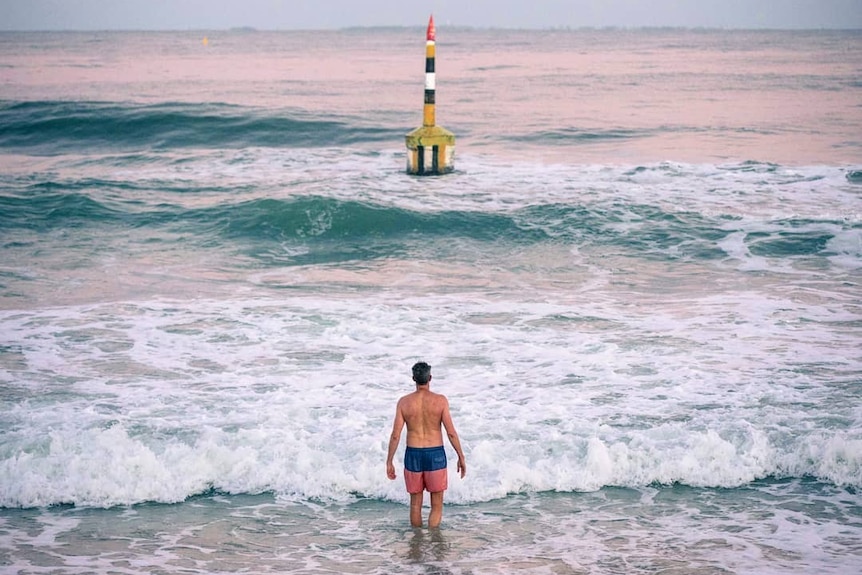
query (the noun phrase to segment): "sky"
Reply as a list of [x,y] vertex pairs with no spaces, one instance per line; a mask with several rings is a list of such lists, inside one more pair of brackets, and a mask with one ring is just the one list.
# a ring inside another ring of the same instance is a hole
[[423,26],[432,12],[438,25],[502,28],[605,27],[681,27],[797,29],[842,28],[862,29],[862,0],[31,0],[0,0],[0,30],[206,30],[250,27],[263,30],[326,29],[378,26]]

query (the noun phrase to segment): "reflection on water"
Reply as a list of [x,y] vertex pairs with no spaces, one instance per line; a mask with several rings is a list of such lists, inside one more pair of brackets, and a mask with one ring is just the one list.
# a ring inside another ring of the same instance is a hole
[[446,566],[434,564],[430,562],[440,563],[446,561],[452,547],[443,534],[442,530],[438,528],[425,530],[421,528],[415,528],[409,546],[407,558],[409,563],[416,563],[425,565],[425,573],[432,574],[448,574],[452,572]]
[[746,489],[700,489],[683,486],[635,489],[609,488],[590,493],[551,493],[513,496],[491,502],[450,506],[443,529],[405,529],[406,505],[365,499],[352,504],[279,502],[271,495],[198,497],[178,505],[141,505],[123,509],[90,510],[72,507],[3,511],[0,517],[0,563],[8,572],[95,573],[297,573],[442,574],[457,573],[559,573],[624,574],[679,573],[709,575],[717,573],[844,573],[862,557],[858,542],[859,508],[856,493],[814,481],[785,481],[758,482]]

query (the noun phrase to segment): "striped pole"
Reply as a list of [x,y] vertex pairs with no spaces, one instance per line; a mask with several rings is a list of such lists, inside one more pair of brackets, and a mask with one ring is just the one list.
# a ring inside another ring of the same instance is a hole
[[436,78],[435,74],[436,32],[432,15],[429,20],[426,36],[426,53],[425,76],[424,106],[423,111],[423,126],[428,127],[434,126],[436,122],[435,113],[435,98]]
[[453,164],[455,140],[455,135],[442,127],[436,125],[436,72],[435,68],[436,48],[436,30],[432,15],[429,20],[426,37],[425,80],[423,118],[423,125],[407,134],[406,139],[407,153],[407,173],[417,175],[437,175],[451,172],[454,168]]

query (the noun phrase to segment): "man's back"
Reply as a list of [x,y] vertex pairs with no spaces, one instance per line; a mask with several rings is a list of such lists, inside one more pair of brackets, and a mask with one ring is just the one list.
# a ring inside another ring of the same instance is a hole
[[407,445],[411,447],[435,447],[443,444],[443,438],[441,428],[448,405],[448,401],[445,396],[430,391],[426,389],[420,389],[401,398],[398,407],[407,426]]

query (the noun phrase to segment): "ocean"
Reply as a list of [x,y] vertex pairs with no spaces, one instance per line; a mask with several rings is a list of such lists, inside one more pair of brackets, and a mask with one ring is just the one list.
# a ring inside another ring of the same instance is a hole
[[[407,176],[404,135],[423,122],[424,27],[302,32],[231,31],[0,33],[0,572],[27,574],[403,573],[408,574],[857,574],[862,565],[862,31],[597,30],[483,30],[439,26],[437,30],[437,122],[456,134],[455,172],[441,177]],[[397,398],[413,390],[410,367],[421,359],[433,365],[432,389],[447,395],[467,459],[467,477],[457,478],[449,444],[450,486],[440,530],[411,529],[398,450],[396,482],[385,478],[385,456]]]

